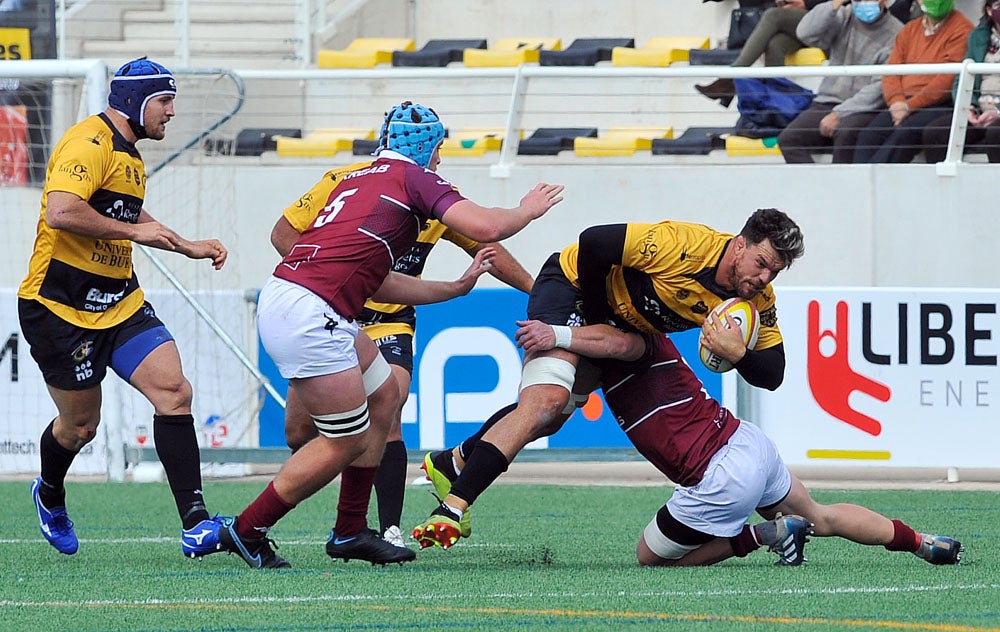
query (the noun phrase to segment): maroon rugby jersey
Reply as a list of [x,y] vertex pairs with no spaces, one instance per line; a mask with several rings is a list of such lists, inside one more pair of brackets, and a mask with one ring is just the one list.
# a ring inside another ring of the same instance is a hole
[[740,421],[706,392],[702,383],[686,363],[670,339],[664,335],[644,336],[649,348],[641,360],[630,363],[610,361],[602,364],[605,400],[621,426],[639,452],[672,481],[683,486],[693,486],[700,481],[710,460],[735,432]]
[[275,269],[274,275],[307,288],[325,300],[344,318],[355,319],[361,313],[364,303],[380,286],[398,258],[408,251],[426,220],[440,219],[451,205],[464,199],[451,183],[407,160],[380,158],[369,166],[347,174],[331,193],[324,207]]

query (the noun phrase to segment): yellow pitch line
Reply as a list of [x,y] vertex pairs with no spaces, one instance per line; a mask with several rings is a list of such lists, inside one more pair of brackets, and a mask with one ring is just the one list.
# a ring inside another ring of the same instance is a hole
[[888,451],[845,450],[823,449],[809,449],[806,454],[807,458],[814,459],[840,459],[863,460],[876,460],[885,461],[890,460],[892,454]]

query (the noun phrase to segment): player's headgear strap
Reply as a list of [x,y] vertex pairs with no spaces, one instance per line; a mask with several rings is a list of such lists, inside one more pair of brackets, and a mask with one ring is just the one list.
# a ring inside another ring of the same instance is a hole
[[387,112],[379,136],[379,150],[386,149],[405,155],[424,168],[428,168],[434,150],[445,136],[445,129],[437,115],[431,108],[405,101]]
[[110,106],[128,119],[129,125],[138,138],[146,137],[144,122],[144,109],[150,99],[163,94],[177,94],[175,79],[168,69],[157,63],[143,57],[126,63],[117,70],[111,82],[108,100]]

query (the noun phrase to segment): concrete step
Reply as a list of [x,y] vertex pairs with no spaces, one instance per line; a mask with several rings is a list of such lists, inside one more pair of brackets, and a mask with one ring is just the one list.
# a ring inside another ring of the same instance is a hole
[[[291,5],[239,5],[221,6],[217,3],[190,3],[189,20],[193,23],[207,22],[224,24],[241,23],[270,23],[291,22],[295,20],[295,7]],[[149,23],[173,23],[175,16],[173,5],[168,5],[162,10],[131,10],[125,12],[123,18],[126,23],[140,22]]]
[[[276,41],[283,42],[295,37],[296,33],[294,24],[289,22],[267,24],[263,23],[242,23],[193,23],[189,25],[189,37],[192,43],[199,41],[222,41],[247,43],[258,42],[263,44]],[[124,27],[124,39],[144,42],[150,40],[169,39],[175,42],[176,36],[173,23],[161,23],[127,22]]]
[[[190,44],[190,54],[192,58],[202,56],[252,57],[259,56],[280,57],[284,55],[295,55],[295,43],[276,40],[265,41],[249,40],[238,41],[192,40]],[[114,58],[130,59],[141,53],[146,54],[153,58],[177,55],[177,43],[175,38],[142,39],[141,40],[103,41],[92,40],[83,43],[83,57]]]

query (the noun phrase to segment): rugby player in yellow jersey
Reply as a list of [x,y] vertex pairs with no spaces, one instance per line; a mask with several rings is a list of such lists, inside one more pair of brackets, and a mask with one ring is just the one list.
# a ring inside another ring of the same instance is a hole
[[145,138],[163,140],[166,125],[174,115],[175,81],[169,70],[143,57],[121,66],[110,83],[109,108],[72,126],[55,147],[49,161],[35,243],[27,275],[17,292],[20,326],[59,413],[43,431],[39,443],[41,471],[30,487],[44,537],[60,552],[72,556],[80,544],[66,510],[64,479],[76,455],[97,436],[102,398],[101,384],[109,367],[146,397],[154,407],[153,437],[182,521],[182,552],[195,558],[219,550],[219,539],[203,500],[199,451],[191,410],[192,386],[184,376],[175,340],[145,300],[132,266],[132,243],[180,253],[192,259],[209,259],[216,270],[224,265],[228,252],[218,239],[189,241],[153,218],[143,207],[147,175],[135,141]]
[[[400,525],[406,482],[407,455],[401,429],[401,412],[409,394],[413,368],[413,341],[416,324],[416,312],[412,305],[390,304],[368,300],[358,321],[388,363],[399,387],[399,406],[395,412],[374,485],[376,494],[381,534],[386,541],[398,547],[405,547]],[[482,244],[466,237],[435,220],[429,220],[424,226],[410,250],[394,264],[393,272],[419,278],[423,272],[428,255],[439,240],[443,239],[456,245],[473,257],[488,247],[495,252],[488,271],[496,278],[519,290],[530,293],[533,281],[531,276],[501,244]],[[300,235],[315,219],[344,175],[369,166],[368,161],[330,170],[305,194],[285,210],[272,229],[271,243],[283,257],[295,243]],[[287,443],[294,451],[316,436],[317,431],[293,389],[289,389],[286,400],[285,430]]]
[[[732,362],[742,377],[752,385],[773,390],[782,382],[785,362],[771,281],[805,252],[800,228],[784,213],[776,209],[759,209],[750,217],[738,235],[724,234],[704,225],[667,221],[655,224],[637,223],[596,226],[582,232],[579,240],[548,259],[536,279],[528,305],[528,318],[551,325],[554,348],[526,349],[518,403],[496,413],[473,437],[454,449],[425,456],[424,468],[443,501],[427,520],[411,532],[423,547],[438,545],[448,547],[471,533],[467,510],[528,442],[557,431],[577,406],[582,404],[598,385],[599,375],[594,365],[567,350],[575,326],[609,323],[628,331],[671,333],[700,327],[708,350]],[[711,310],[724,300],[737,296],[753,302],[761,316],[760,334],[755,349],[746,349],[734,322],[728,330],[715,317],[707,318]]]

